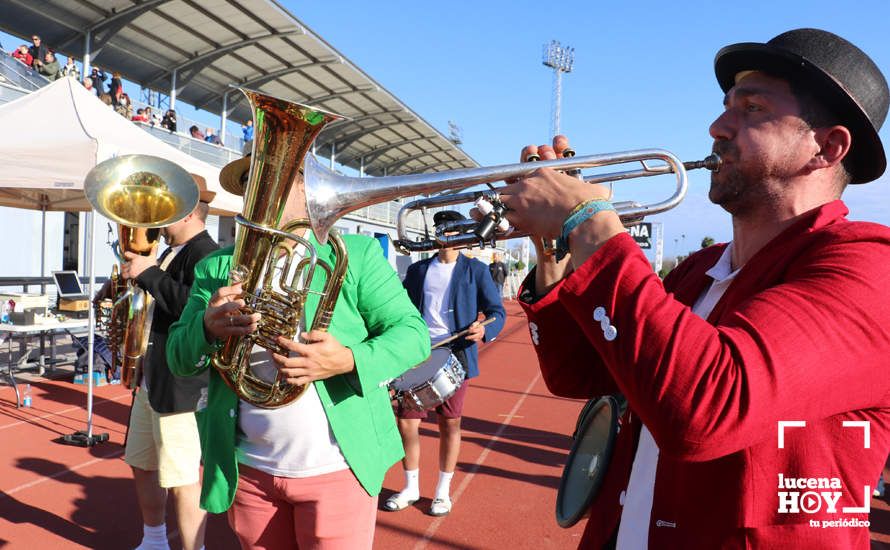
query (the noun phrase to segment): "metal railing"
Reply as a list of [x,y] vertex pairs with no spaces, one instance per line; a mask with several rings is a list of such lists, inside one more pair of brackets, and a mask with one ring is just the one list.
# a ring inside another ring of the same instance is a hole
[[[183,116],[178,111],[176,114],[177,121],[176,128],[178,133],[187,136],[200,144],[201,140],[192,138],[188,133],[189,127],[196,126],[204,134],[208,126],[207,122],[201,122]],[[231,150],[240,152],[244,150],[244,141],[242,135],[231,132],[227,127],[225,134],[225,138],[222,146],[206,142],[208,146],[215,147],[224,147]],[[140,101],[131,99],[134,116],[138,109],[143,109],[149,106],[158,116],[158,122],[155,126],[163,119],[163,113],[167,111],[158,107],[148,105]],[[214,127],[214,132],[218,132],[219,129]]]
[[10,55],[6,54],[0,54],[0,83],[9,86],[21,89],[27,93],[38,89],[49,83],[47,79],[31,68],[25,65]]

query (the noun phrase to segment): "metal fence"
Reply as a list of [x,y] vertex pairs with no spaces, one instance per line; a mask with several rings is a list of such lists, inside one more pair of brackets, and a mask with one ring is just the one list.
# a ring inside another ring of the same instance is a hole
[[49,83],[48,80],[31,68],[25,65],[11,56],[6,54],[0,54],[0,83],[10,87],[17,88],[27,93],[38,89]]

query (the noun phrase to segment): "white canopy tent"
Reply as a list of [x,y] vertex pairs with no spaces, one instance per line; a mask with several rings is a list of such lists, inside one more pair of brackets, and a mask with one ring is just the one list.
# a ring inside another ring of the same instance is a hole
[[126,154],[142,154],[158,156],[176,163],[191,173],[204,177],[209,189],[217,193],[211,207],[211,214],[232,215],[241,211],[241,198],[223,191],[218,181],[219,169],[195,158],[152,136],[110,109],[74,79],[63,78],[39,90],[0,107],[0,205],[50,211],[87,211],[91,209],[82,192],[84,177],[90,169],[103,160]]
[[[241,198],[224,191],[218,183],[219,169],[194,158],[155,138],[109,108],[74,79],[63,78],[39,90],[0,107],[0,205],[46,211],[91,211],[83,192],[84,177],[97,164],[112,157],[129,154],[142,154],[158,156],[179,164],[188,172],[202,176],[206,180],[208,189],[217,193],[211,205],[211,214],[230,215],[241,211]],[[87,430],[65,438],[70,443],[87,446],[103,440],[94,438],[92,432],[92,381],[95,320],[90,309],[90,327],[88,343],[88,375]],[[86,245],[89,255],[90,296],[94,294],[95,230],[95,213],[90,212],[87,227]]]

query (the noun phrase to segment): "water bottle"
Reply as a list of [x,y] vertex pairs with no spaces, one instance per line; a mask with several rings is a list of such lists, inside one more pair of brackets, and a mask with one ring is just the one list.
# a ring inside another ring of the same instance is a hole
[[32,407],[32,397],[31,388],[30,384],[26,384],[23,393],[22,402],[22,406],[28,408]]

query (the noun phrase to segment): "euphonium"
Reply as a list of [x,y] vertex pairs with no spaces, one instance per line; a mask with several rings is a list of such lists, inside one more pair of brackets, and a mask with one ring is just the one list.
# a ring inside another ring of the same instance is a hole
[[[315,138],[326,124],[340,118],[336,115],[241,88],[253,112],[254,137],[249,174],[244,190],[244,211],[235,219],[238,225],[229,283],[241,282],[246,313],[260,313],[259,327],[253,334],[228,338],[212,359],[212,363],[232,390],[242,399],[258,407],[275,408],[290,404],[307,388],[278,381],[265,381],[250,370],[250,355],[255,345],[285,356],[289,353],[276,342],[278,335],[292,340],[300,328],[327,330],[346,270],[347,262],[346,249],[336,232],[331,233],[335,262],[333,267],[319,261],[313,244],[300,234],[311,228],[308,220],[296,220],[279,227],[288,196],[292,193],[300,193],[300,200],[305,201],[301,167]],[[325,285],[313,321],[303,320],[305,308],[316,267],[326,272]],[[297,261],[297,248],[305,250],[305,255]],[[280,278],[274,274],[280,269]]]
[[[144,155],[129,155],[110,159],[97,165],[86,177],[84,190],[88,200],[96,211],[118,223],[118,240],[110,244],[120,264],[126,263],[125,251],[145,256],[155,256],[161,227],[177,222],[193,211],[199,199],[199,190],[190,174],[176,164],[161,158]],[[147,347],[153,314],[154,299],[131,280],[122,280],[115,264],[111,277],[110,296],[97,307],[102,315],[96,323],[105,328],[112,359],[112,369],[120,368],[122,384],[131,389],[137,388],[141,381],[142,365]]]

